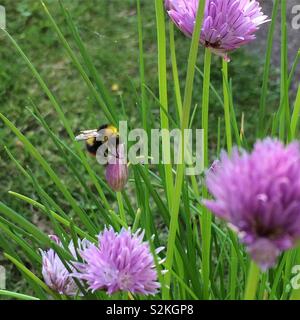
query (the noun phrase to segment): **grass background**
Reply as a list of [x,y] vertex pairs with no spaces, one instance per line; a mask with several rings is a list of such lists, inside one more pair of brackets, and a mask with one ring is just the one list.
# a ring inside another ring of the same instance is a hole
[[[87,1],[65,0],[74,20],[100,74],[121,110],[120,95],[124,102],[126,112],[132,126],[140,127],[141,119],[137,104],[139,83],[137,23],[136,18],[136,5],[134,0],[91,0]],[[0,4],[5,6],[7,13],[7,29],[20,45],[44,78],[51,89],[62,105],[66,116],[72,125],[74,132],[84,129],[97,127],[106,122],[99,108],[66,55],[48,21],[39,2],[34,0],[22,0],[18,1],[2,0]],[[25,107],[30,107],[29,98],[38,106],[49,126],[67,143],[71,143],[48,100],[42,93],[38,85],[20,57],[3,34],[0,34],[0,96],[1,112],[9,118],[33,143],[52,166],[59,176],[85,208],[90,204],[80,197],[82,190],[74,181],[47,135]],[[29,167],[48,193],[55,197],[55,188],[37,165],[24,150],[22,145],[0,122],[0,192],[1,200],[30,219],[41,228],[50,232],[45,221],[35,209],[15,200],[8,193],[9,189],[36,198],[32,186],[21,175],[4,151],[4,146],[8,147],[14,155],[25,167]],[[261,53],[261,43],[259,38],[256,42],[232,54],[232,63],[230,63],[230,76],[234,78],[233,87],[235,108],[239,121],[245,114],[245,133],[249,141],[254,141],[258,114],[258,109],[264,57]],[[146,76],[147,85],[157,94],[157,58],[154,3],[150,1],[142,1],[145,44]],[[176,31],[177,54],[179,71],[182,87],[184,83],[190,40],[185,38],[180,32]],[[223,115],[222,107],[216,98],[212,95],[210,110],[210,151],[216,148],[217,119]],[[279,86],[278,68],[272,68],[270,94],[268,100],[268,112],[270,113],[278,107]],[[21,292],[24,284],[18,273],[13,270],[7,264],[8,270],[7,289]],[[217,57],[213,57],[212,82],[220,93],[222,92],[221,71],[221,60]],[[48,7],[65,33],[66,37],[70,40],[63,18],[56,1],[46,1]],[[199,104],[202,88],[202,79],[198,73],[195,84],[194,104]],[[175,109],[174,93],[170,90],[169,107],[172,113]],[[158,108],[150,108],[152,117],[159,123]],[[203,49],[199,56],[199,68],[203,59]],[[200,118],[195,118],[195,126],[199,128]],[[0,264],[6,264],[0,253]],[[169,61],[169,77],[171,82],[171,66]],[[68,207],[67,203],[59,203],[64,207]],[[103,168],[98,167],[99,175]],[[267,28],[263,27],[265,33]]]

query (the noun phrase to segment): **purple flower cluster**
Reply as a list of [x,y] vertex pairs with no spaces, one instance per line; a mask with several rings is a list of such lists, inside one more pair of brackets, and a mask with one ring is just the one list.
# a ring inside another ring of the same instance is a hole
[[242,240],[246,245],[251,256],[264,270],[274,266],[277,257],[282,251],[292,248],[300,238],[300,152],[298,143],[293,143],[285,146],[279,141],[268,138],[256,143],[252,153],[244,152],[240,153],[235,149],[231,157],[223,152],[220,162],[215,170],[210,170],[207,174],[206,182],[209,190],[215,199],[211,200],[205,200],[204,204],[217,216],[227,221],[238,233]]
[[129,230],[122,229],[120,233],[116,233],[112,228],[103,231],[98,238],[99,242],[97,246],[93,244],[86,249],[79,252],[85,263],[75,263],[78,272],[73,275],[81,280],[86,280],[91,290],[94,291],[101,289],[107,290],[108,294],[112,294],[118,291],[127,291],[133,293],[148,295],[149,294],[153,295],[157,293],[160,285],[157,281],[157,273],[155,267],[154,259],[150,251],[148,243],[143,242],[144,232],[137,231],[134,235]]
[[[53,290],[61,294],[72,296],[76,295],[78,292],[78,288],[74,280],[71,276],[70,273],[63,263],[58,255],[53,249],[48,249],[50,250],[44,251],[40,250],[42,255],[42,274],[44,278],[45,283]],[[78,242],[78,247],[82,249],[86,247],[90,244],[87,240],[83,240]],[[76,253],[74,245],[72,240],[69,245],[69,250],[75,259],[76,257]],[[62,247],[62,244],[59,238],[56,236],[51,235],[50,238],[58,245]],[[68,263],[69,268],[74,271],[74,268]]]
[[[75,261],[70,267],[71,273],[70,273],[52,248],[47,251],[42,251],[43,266],[42,273],[46,284],[52,289],[61,294],[72,296],[78,294],[78,288],[73,277],[86,281],[92,291],[101,290],[106,290],[108,294],[112,294],[118,291],[126,291],[139,294],[148,295],[153,295],[157,293],[160,285],[157,279],[157,274],[153,256],[150,251],[149,244],[143,241],[144,233],[139,230],[133,234],[128,230],[123,229],[117,234],[112,228],[108,228],[98,235],[98,245],[93,244],[87,240],[79,241],[78,251],[84,262]],[[75,260],[77,260],[75,249],[72,241],[68,247]],[[52,237],[60,246],[62,245],[60,241],[57,237]],[[158,248],[155,253],[160,253],[162,248]]]
[[[201,44],[211,49],[211,51],[229,61],[227,53],[232,51],[248,43],[255,38],[255,33],[258,29],[260,25],[268,21],[266,16],[262,12],[258,1],[250,0],[206,0],[206,5],[203,24],[200,39]],[[192,36],[196,19],[199,2],[199,0],[166,0],[165,5],[169,15],[173,21],[184,34],[190,37]]]

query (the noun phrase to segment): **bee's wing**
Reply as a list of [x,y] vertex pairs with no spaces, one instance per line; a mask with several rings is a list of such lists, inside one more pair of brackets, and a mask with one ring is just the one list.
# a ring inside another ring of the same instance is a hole
[[91,138],[97,138],[98,134],[98,130],[96,129],[92,129],[94,130],[85,130],[80,132],[80,134],[75,137],[75,140],[78,141],[87,140]]

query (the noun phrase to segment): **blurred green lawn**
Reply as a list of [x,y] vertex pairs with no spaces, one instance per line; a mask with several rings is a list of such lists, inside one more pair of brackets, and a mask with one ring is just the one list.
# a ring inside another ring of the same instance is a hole
[[[132,124],[139,126],[141,121],[137,104],[137,95],[139,91],[138,46],[136,15],[136,5],[134,0],[91,0],[87,1],[65,0],[64,2],[68,7],[98,70],[115,99],[116,103],[120,108],[120,93],[124,101],[126,111]],[[5,5],[7,12],[7,29],[17,41],[40,72],[62,105],[75,133],[81,129],[96,127],[106,122],[99,107],[89,95],[88,90],[66,55],[48,21],[39,2],[35,0],[2,0],[0,4]],[[28,98],[33,100],[40,109],[49,126],[67,143],[71,143],[50,104],[21,58],[1,32],[0,39],[0,96],[1,112],[11,120],[31,141],[51,164],[58,174],[74,195],[80,194],[81,190],[73,181],[61,158],[56,154],[56,150],[47,135],[39,126],[26,107],[31,107]],[[0,123],[0,193],[2,201],[31,219],[42,228],[47,228],[35,210],[12,198],[7,192],[13,190],[34,198],[33,189],[8,158],[3,148],[7,146],[19,161],[30,169],[49,193],[53,194],[55,189],[36,163],[32,160],[12,133]],[[264,57],[254,58],[247,47],[233,54],[230,66],[230,74],[233,78],[234,103],[239,122],[243,112],[245,115],[245,133],[250,141],[254,140]],[[156,26],[154,1],[142,0],[144,24],[146,71],[146,83],[157,94]],[[190,41],[176,31],[178,63],[182,87],[184,82]],[[212,95],[210,110],[210,149],[214,150],[216,144],[217,118],[223,115],[222,107]],[[61,26],[66,36],[70,39],[62,14],[56,1],[46,1],[51,12]],[[221,60],[217,57],[213,57],[212,82],[221,94]],[[271,94],[268,106],[269,111],[277,107],[278,90],[277,71],[273,70],[272,77]],[[200,75],[196,74],[194,104],[200,103],[202,88]],[[18,274],[8,282],[8,289],[18,290],[23,285]],[[175,110],[174,94],[170,83],[170,111]],[[152,116],[159,122],[159,112],[153,100]],[[200,118],[197,114],[195,125],[199,128]],[[203,50],[200,51],[199,66],[201,67]],[[172,74],[169,61],[169,79]]]

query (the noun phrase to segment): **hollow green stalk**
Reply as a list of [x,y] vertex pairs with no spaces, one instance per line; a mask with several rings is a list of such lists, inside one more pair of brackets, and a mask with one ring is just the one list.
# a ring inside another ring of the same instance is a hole
[[223,59],[222,58],[223,70],[222,68],[223,74],[223,85],[224,105],[224,110],[225,126],[226,138],[227,146],[227,150],[230,154],[231,153],[232,147],[232,137],[231,130],[230,111],[230,101],[228,91],[228,62],[227,62]]
[[[166,46],[166,40],[165,21],[163,1],[159,0],[155,0],[155,3],[157,26],[158,58],[158,66],[159,88],[160,110],[161,128],[169,130],[169,119],[164,111],[168,112],[168,104],[167,81],[167,69]],[[172,205],[173,197],[173,192],[174,186],[170,153],[170,141],[168,135],[162,135],[162,156],[163,162],[168,162],[164,164],[165,182],[165,186],[169,208],[170,210]]]
[[[198,9],[196,21],[192,39],[188,62],[187,74],[184,97],[182,119],[181,123],[182,137],[184,137],[184,130],[188,128],[189,122],[192,98],[194,79],[196,62],[197,58],[201,28],[204,14],[205,1],[201,1]],[[180,203],[183,179],[185,166],[182,163],[177,165],[177,172],[173,202],[171,210],[171,218],[170,222],[167,249],[166,268],[170,271],[166,274],[165,281],[165,285],[162,290],[162,295],[163,299],[169,299],[170,297],[169,293],[170,289],[171,273],[173,265],[173,259],[175,247],[175,242],[178,225],[178,218]],[[184,145],[184,138],[182,138],[181,150],[178,151],[183,155]]]
[[[203,285],[203,295],[204,299],[209,299],[209,290],[210,268],[210,258],[211,236],[211,221],[212,217],[210,212],[204,207],[203,208],[201,220],[202,242],[202,263]],[[211,56],[211,52],[209,49],[205,49],[204,72],[203,92],[202,103],[202,128],[204,132],[204,164],[206,168],[209,162],[208,155],[208,126],[209,104],[210,80]],[[202,192],[202,198],[208,198],[208,193],[207,189],[203,183]]]
[[260,272],[259,267],[253,262],[251,262],[250,269],[249,268],[247,283],[244,298],[244,300],[255,300],[256,296],[256,293],[258,285]]

